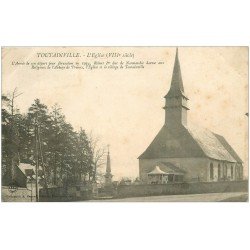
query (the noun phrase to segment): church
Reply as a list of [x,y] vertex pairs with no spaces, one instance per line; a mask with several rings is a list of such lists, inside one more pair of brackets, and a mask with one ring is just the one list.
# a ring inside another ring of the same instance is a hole
[[198,181],[207,182],[230,181],[243,180],[243,163],[239,156],[229,144],[223,136],[212,132],[207,129],[192,125],[187,122],[187,116],[189,109],[187,104],[189,99],[185,93],[183,83],[177,48],[170,89],[165,96],[165,123],[154,139],[148,147],[139,157],[139,172],[140,178],[143,183],[155,184],[159,184],[179,182],[193,182]]

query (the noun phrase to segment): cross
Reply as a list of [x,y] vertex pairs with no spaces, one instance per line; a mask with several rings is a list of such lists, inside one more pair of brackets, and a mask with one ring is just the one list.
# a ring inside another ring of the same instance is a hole
[[108,149],[108,153],[109,152],[110,144],[107,145]]

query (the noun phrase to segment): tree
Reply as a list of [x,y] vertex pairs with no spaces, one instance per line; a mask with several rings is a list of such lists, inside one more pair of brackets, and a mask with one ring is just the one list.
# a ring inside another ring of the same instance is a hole
[[18,96],[15,90],[9,99],[6,95],[2,95],[2,125],[3,165],[3,173],[8,172],[11,176],[11,170],[14,163],[13,159],[17,160],[16,164],[23,162],[42,167],[45,181],[45,187],[48,187],[49,185],[60,186],[64,184],[74,184],[79,181],[88,177],[88,180],[96,179],[96,170],[101,164],[101,151],[95,148],[91,142],[85,131],[81,128],[79,132],[74,131],[72,125],[66,122],[60,107],[56,103],[52,108],[50,113],[45,103],[44,105],[39,99],[35,99],[33,104],[29,108],[27,114],[21,114],[14,107],[14,99]]
[[17,88],[15,88],[13,92],[7,98],[7,95],[2,95],[2,166],[3,180],[10,180],[14,181],[15,177],[15,169],[19,162],[19,142],[20,144],[19,133],[17,123],[17,114],[18,110],[15,107],[15,99],[23,93],[17,93]]
[[[34,103],[31,106],[28,110],[27,119],[26,124],[28,128],[28,145],[26,145],[28,158],[29,163],[35,165],[37,160],[39,165],[41,166],[44,174],[45,182],[46,187],[50,181],[48,177],[51,176],[51,170],[49,164],[50,155],[49,150],[49,139],[51,131],[51,119],[48,113],[48,109],[46,105],[42,104],[39,99],[35,99]],[[37,153],[38,153],[38,160],[36,158]],[[37,152],[39,149],[39,154],[38,152]]]
[[64,165],[62,162],[63,160],[63,154],[66,152],[65,147],[67,147],[67,145],[65,142],[65,136],[67,136],[67,132],[71,132],[69,131],[66,132],[62,130],[65,128],[65,117],[61,112],[61,107],[57,104],[56,104],[52,107],[52,111],[50,113],[51,120],[52,124],[50,136],[49,141],[49,147],[51,155],[50,161],[50,165],[53,165],[53,185],[57,185],[57,181],[62,182],[63,169]]
[[84,180],[86,180],[86,176],[88,175],[89,181],[93,174],[93,157],[90,143],[86,134],[84,130],[81,127],[79,134],[78,135],[77,159],[77,172],[79,176],[79,180],[83,179],[82,178],[82,174],[84,176]]
[[2,173],[3,177],[7,175],[11,175],[11,161],[12,155],[11,148],[12,144],[11,133],[11,114],[9,110],[10,106],[10,100],[7,96],[3,95],[2,96]]
[[107,152],[106,147],[102,146],[100,146],[100,139],[97,137],[93,136],[93,135],[92,131],[89,136],[90,147],[92,152],[93,162],[93,168],[92,181],[95,182],[99,179],[102,179],[104,173],[101,171],[101,167],[103,167],[104,166],[106,162],[106,158]]

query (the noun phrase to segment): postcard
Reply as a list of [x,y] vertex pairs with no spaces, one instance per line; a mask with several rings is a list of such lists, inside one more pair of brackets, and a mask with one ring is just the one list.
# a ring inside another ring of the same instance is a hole
[[248,47],[2,47],[2,161],[1,165],[2,187],[2,202],[69,202],[82,201],[139,202],[143,201],[182,202],[248,201]]

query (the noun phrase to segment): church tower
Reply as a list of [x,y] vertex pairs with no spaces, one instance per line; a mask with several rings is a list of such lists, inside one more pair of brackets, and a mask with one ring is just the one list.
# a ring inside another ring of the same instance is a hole
[[112,184],[112,179],[113,175],[111,173],[111,163],[110,159],[109,146],[108,149],[107,161],[106,168],[106,172],[104,176],[105,176],[105,185],[108,186]]
[[178,49],[177,47],[176,52],[175,61],[170,88],[167,94],[164,98],[165,98],[165,107],[164,105],[165,113],[165,124],[169,127],[175,127],[181,125],[187,125],[187,110],[189,110],[188,106],[187,108],[187,103],[188,99],[184,91],[183,83],[181,73],[180,65],[178,55]]
[[[242,172],[243,162],[223,136],[219,135],[195,125],[187,124],[187,111],[189,110],[187,105],[188,99],[184,90],[177,48],[176,53],[170,89],[165,97],[165,123],[156,136],[147,148],[139,157],[139,168],[140,180],[144,183],[150,183],[151,175],[163,175],[162,170],[168,177],[168,182],[192,182],[196,179],[199,181],[222,181],[225,176],[231,175],[231,180],[238,180],[242,179]],[[154,169],[161,169],[158,172]],[[175,177],[171,177],[173,174]]]

